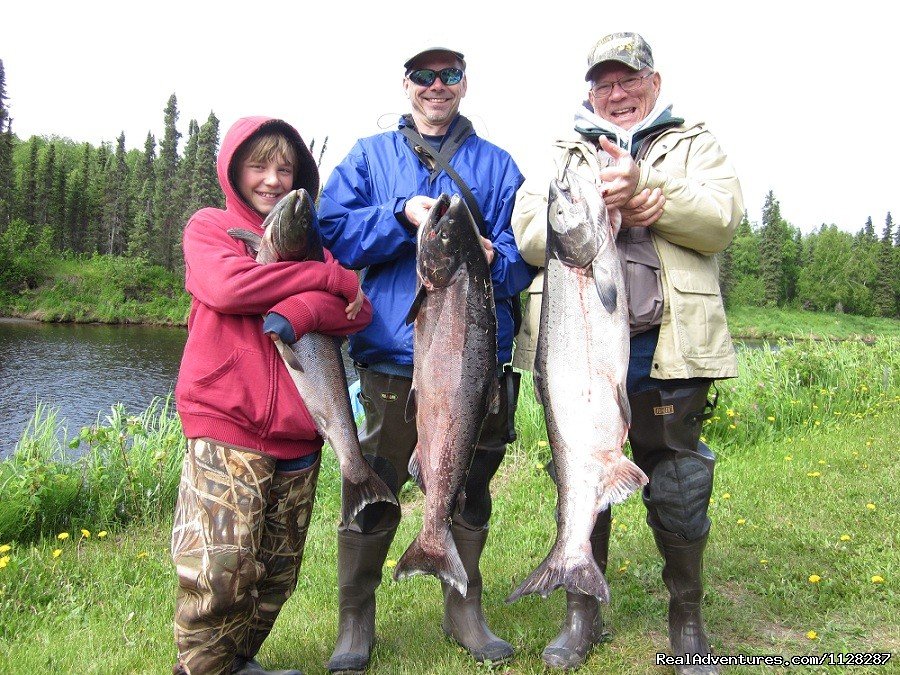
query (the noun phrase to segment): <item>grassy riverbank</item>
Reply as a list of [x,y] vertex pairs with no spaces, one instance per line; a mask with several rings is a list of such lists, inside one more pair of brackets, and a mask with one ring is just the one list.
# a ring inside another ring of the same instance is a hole
[[[896,460],[896,421],[900,406],[900,339],[887,337],[872,344],[825,342],[787,344],[779,352],[747,351],[741,353],[741,379],[722,384],[718,412],[704,433],[719,455],[711,513],[714,525],[707,561],[707,619],[719,654],[800,656],[837,652],[891,651],[900,659],[900,621],[897,617],[900,508],[895,489],[900,473]],[[72,470],[54,465],[53,427],[27,435],[15,460],[3,464],[0,526],[14,520],[9,502],[25,501],[33,515],[28,531],[0,530],[0,587],[0,666],[3,672],[166,672],[174,657],[170,628],[175,580],[167,550],[172,504],[182,445],[171,411],[158,406],[138,419],[113,410],[107,424],[84,432],[79,441],[90,446],[83,464]],[[496,482],[491,539],[484,560],[487,614],[494,628],[520,650],[517,659],[500,673],[541,673],[540,650],[555,633],[565,605],[562,592],[505,606],[503,599],[541,560],[553,542],[555,490],[541,467],[550,458],[541,414],[526,376],[517,418],[520,440],[513,444]],[[633,496],[616,510],[609,571],[613,601],[606,612],[613,635],[610,643],[594,651],[586,667],[589,672],[656,673],[655,652],[665,652],[665,593],[660,577],[661,562],[645,525],[639,497]],[[269,666],[299,666],[309,673],[323,673],[336,633],[335,526],[339,504],[337,465],[327,452],[300,583],[260,658]],[[371,673],[480,673],[460,650],[440,636],[439,584],[429,576],[397,583],[387,580],[379,595],[377,644]],[[392,548],[385,575],[415,534],[421,519],[422,497],[409,486],[402,495],[406,516]],[[53,512],[49,504],[60,493],[73,497]],[[22,485],[17,497],[10,497],[9,485]],[[736,669],[737,673],[772,672],[757,668]],[[844,672],[839,668],[818,668],[815,672]],[[857,672],[888,672],[883,669],[853,669]]]
[[139,259],[116,256],[95,255],[90,257],[82,256],[49,256],[41,261],[40,272],[36,271],[27,288],[14,293],[0,289],[0,315],[33,319],[43,321],[93,323],[127,323],[185,325],[189,308],[189,297],[184,290],[183,277]]

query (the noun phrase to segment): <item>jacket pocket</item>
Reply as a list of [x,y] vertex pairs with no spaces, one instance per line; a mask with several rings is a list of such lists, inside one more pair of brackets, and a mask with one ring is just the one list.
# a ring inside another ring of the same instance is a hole
[[254,351],[242,349],[233,349],[223,362],[212,370],[193,381],[185,397],[189,405],[187,412],[210,415],[227,419],[244,427],[258,431],[265,420],[265,395],[260,395],[260,391],[265,391],[265,384],[260,382],[260,371],[261,355]]
[[679,336],[682,354],[694,357],[719,356],[729,354],[732,350],[732,343],[728,332],[726,318],[717,280],[709,275],[700,271],[683,269],[669,269],[667,273],[671,282],[671,290],[670,307],[673,321]]

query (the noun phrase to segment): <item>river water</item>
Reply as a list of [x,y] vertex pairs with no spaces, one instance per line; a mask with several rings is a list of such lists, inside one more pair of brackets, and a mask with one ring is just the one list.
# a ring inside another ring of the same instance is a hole
[[[122,402],[128,414],[141,414],[155,397],[165,397],[173,391],[187,334],[185,328],[83,324],[55,324],[0,318],[0,458],[11,455],[39,402],[56,409],[58,421],[70,438],[78,433],[81,427],[103,421],[114,404]],[[356,380],[356,372],[345,354],[348,382]]]

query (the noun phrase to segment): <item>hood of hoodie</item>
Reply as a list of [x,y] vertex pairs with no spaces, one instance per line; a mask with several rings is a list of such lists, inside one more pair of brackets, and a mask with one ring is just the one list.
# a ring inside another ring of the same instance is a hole
[[575,115],[575,130],[582,135],[594,138],[605,136],[630,153],[635,142],[644,137],[652,131],[664,127],[675,126],[684,122],[682,118],[673,117],[671,111],[672,105],[666,102],[662,98],[658,98],[656,104],[649,114],[631,129],[626,130],[606,120],[594,113],[587,103],[580,105],[577,109]]
[[285,134],[293,143],[297,151],[298,163],[297,177],[294,182],[293,189],[305,188],[315,201],[318,195],[319,185],[319,173],[313,156],[302,138],[295,128],[283,120],[262,116],[240,118],[226,132],[217,159],[217,173],[220,185],[225,195],[226,211],[238,212],[241,217],[257,224],[263,223],[264,218],[241,197],[232,179],[234,158],[239,148],[260,130],[276,130]]

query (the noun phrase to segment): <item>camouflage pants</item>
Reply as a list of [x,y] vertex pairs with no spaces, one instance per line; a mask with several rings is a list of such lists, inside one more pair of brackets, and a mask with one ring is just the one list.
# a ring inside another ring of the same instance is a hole
[[294,590],[308,530],[320,463],[299,471],[275,472],[275,459],[204,439],[190,439],[183,467],[173,529],[171,549],[179,581],[175,615],[175,637],[178,649],[178,663],[173,671],[193,674],[230,673],[235,656],[254,657],[269,633],[283,604]]

